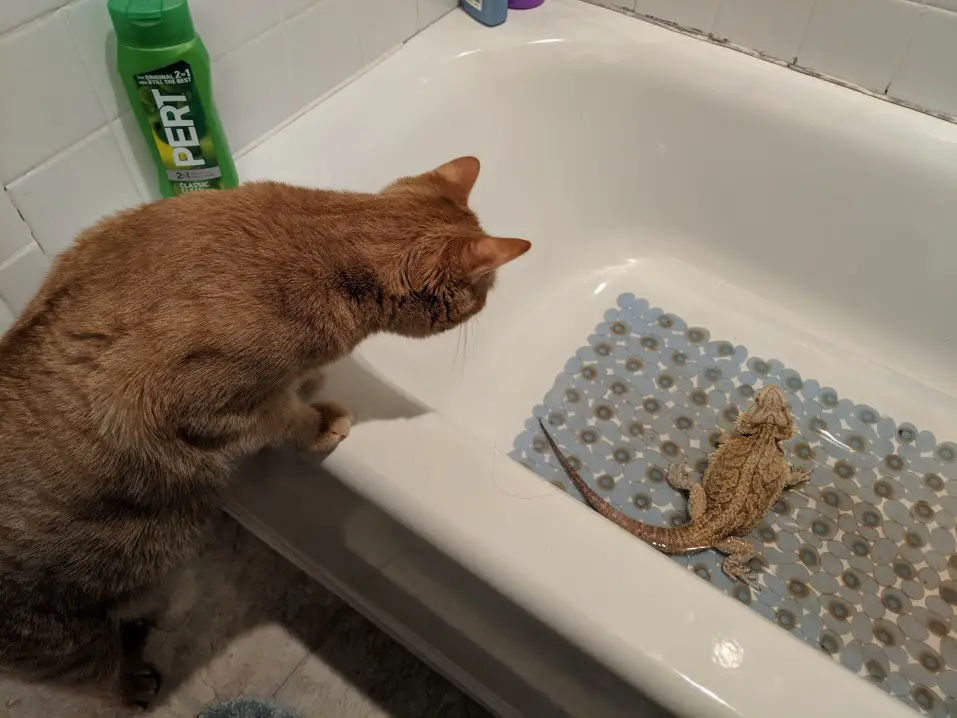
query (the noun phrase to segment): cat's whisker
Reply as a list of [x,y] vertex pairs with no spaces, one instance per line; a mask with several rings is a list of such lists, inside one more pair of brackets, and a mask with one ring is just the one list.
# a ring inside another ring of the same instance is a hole
[[473,343],[472,341],[473,353],[475,352],[476,343],[474,340],[474,336],[477,330],[479,323],[479,319],[477,315],[473,317],[472,327],[473,333]]
[[463,353],[462,372],[462,376],[464,379],[465,370],[465,366],[468,358],[469,352],[469,340],[471,325],[471,319],[463,325],[465,329],[465,344]]
[[462,324],[463,348],[462,361],[460,369],[460,378],[464,377],[465,367],[468,351],[468,322]]
[[458,358],[462,342],[463,328],[464,325],[460,325],[458,328],[457,335],[456,347],[451,368],[454,370],[457,363]]

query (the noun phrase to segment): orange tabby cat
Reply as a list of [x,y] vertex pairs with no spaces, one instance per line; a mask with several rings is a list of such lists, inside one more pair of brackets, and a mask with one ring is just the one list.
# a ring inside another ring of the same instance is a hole
[[400,179],[376,195],[322,191],[259,182],[228,191],[191,194],[123,212],[86,231],[57,261],[40,291],[0,342],[0,668],[37,678],[80,682],[117,681],[125,700],[146,704],[156,695],[160,675],[140,657],[145,624],[118,620],[117,610],[196,553],[202,526],[237,460],[269,446],[291,444],[305,450],[328,451],[348,434],[351,420],[345,409],[314,402],[321,367],[346,355],[377,331],[424,338],[462,324],[484,307],[497,268],[530,249],[528,241],[488,237],[466,204],[480,167],[475,158],[459,158],[421,176]]

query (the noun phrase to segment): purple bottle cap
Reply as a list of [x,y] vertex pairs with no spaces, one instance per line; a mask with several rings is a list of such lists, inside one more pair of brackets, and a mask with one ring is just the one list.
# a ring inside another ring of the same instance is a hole
[[545,0],[509,0],[508,5],[509,9],[531,9],[540,6]]

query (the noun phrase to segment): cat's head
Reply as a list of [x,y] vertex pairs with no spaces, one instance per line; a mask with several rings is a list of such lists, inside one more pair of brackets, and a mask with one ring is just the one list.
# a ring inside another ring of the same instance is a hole
[[484,232],[476,216],[468,207],[468,199],[480,171],[480,163],[475,157],[461,157],[422,175],[396,180],[380,193],[381,200],[392,221],[404,231],[382,237],[376,252],[380,279],[391,295],[386,330],[403,336],[426,337],[456,327],[482,310],[495,280],[497,269],[528,251],[532,244],[522,239],[491,237]]

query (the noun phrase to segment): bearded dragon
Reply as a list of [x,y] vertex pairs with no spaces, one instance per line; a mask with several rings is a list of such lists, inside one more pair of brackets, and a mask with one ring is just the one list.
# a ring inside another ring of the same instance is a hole
[[670,466],[667,473],[668,483],[677,490],[689,492],[689,523],[675,527],[657,527],[630,518],[607,502],[589,487],[567,460],[540,420],[542,430],[561,467],[592,508],[607,519],[666,554],[686,554],[713,548],[726,555],[721,568],[731,577],[748,584],[754,583],[747,563],[759,554],[743,536],[751,532],[784,491],[808,480],[810,470],[789,466],[780,443],[797,434],[784,393],[772,384],[760,390],[749,409],[737,416],[731,436],[723,436],[716,451],[711,455],[701,484],[693,481],[686,461]]

